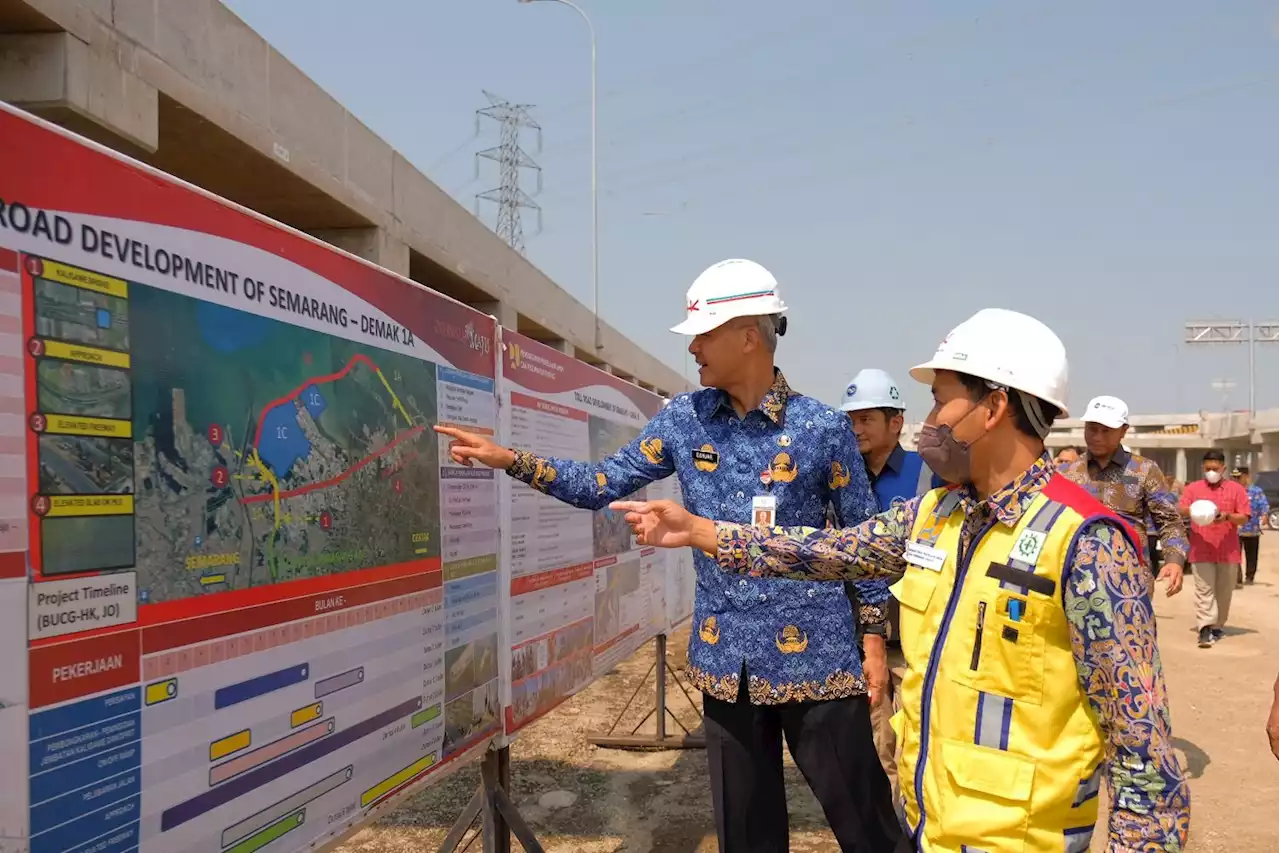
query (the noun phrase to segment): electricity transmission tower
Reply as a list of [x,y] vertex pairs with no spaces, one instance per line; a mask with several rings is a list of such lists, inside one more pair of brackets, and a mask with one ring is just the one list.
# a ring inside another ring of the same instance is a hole
[[1257,343],[1277,343],[1280,339],[1280,324],[1273,322],[1213,321],[1194,321],[1185,323],[1185,342],[1189,344],[1246,344],[1248,351],[1249,377],[1249,411],[1251,417],[1256,415],[1255,360],[1255,351]]
[[499,205],[494,230],[500,238],[515,250],[523,254],[525,249],[521,213],[523,207],[537,212],[539,233],[542,227],[542,212],[540,206],[520,187],[521,169],[533,169],[537,174],[537,194],[542,188],[542,168],[521,148],[519,138],[522,127],[537,131],[538,152],[541,153],[541,126],[528,114],[532,105],[511,103],[485,90],[484,93],[491,105],[476,111],[476,131],[479,135],[481,117],[500,122],[500,139],[498,145],[476,153],[475,167],[476,177],[480,175],[480,157],[497,162],[500,167],[500,186],[475,194],[475,214],[480,217],[480,201],[490,201]]

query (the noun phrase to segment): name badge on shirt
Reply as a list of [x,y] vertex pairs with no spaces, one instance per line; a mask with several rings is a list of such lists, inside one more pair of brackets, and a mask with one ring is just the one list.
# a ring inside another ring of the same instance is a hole
[[937,572],[941,571],[946,558],[946,552],[942,550],[914,541],[907,541],[904,553],[904,559],[907,563],[919,566],[926,569]]
[[752,503],[752,522],[754,526],[759,527],[771,528],[775,526],[776,510],[776,496],[754,496]]

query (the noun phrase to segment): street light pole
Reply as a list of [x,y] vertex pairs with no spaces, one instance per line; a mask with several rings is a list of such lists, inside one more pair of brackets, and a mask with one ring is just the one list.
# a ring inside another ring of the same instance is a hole
[[1209,321],[1199,321],[1185,323],[1185,342],[1189,344],[1208,344],[1243,343],[1248,347],[1249,381],[1249,411],[1251,422],[1256,415],[1255,348],[1258,343],[1277,343],[1280,339],[1280,326],[1275,322]]
[[588,29],[590,39],[591,67],[590,126],[592,218],[593,311],[595,319],[594,326],[594,347],[598,354],[602,347],[600,313],[599,266],[599,235],[597,131],[597,59],[596,36],[593,24],[585,12],[572,0],[518,0],[522,3],[543,2],[553,2],[571,8],[582,18]]

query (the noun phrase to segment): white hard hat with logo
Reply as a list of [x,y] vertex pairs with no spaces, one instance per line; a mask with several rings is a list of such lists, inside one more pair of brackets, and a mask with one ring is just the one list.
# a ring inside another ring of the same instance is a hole
[[[922,383],[931,384],[936,370],[948,370],[973,376],[1041,400],[1057,409],[1059,417],[1068,417],[1066,402],[1068,394],[1068,364],[1064,345],[1055,333],[1035,318],[1011,310],[988,308],[980,311],[953,329],[943,340],[930,360],[911,369],[911,376]],[[1049,428],[1043,425],[1042,436]]]
[[1092,399],[1087,406],[1082,420],[1086,423],[1096,423],[1109,428],[1118,428],[1128,425],[1129,411],[1126,403],[1118,398],[1104,395]]
[[730,259],[715,264],[699,275],[687,292],[687,316],[685,321],[670,330],[678,334],[694,336],[709,333],[733,318],[749,316],[778,315],[787,309],[778,294],[777,280],[766,268],[750,260]]
[[898,385],[885,371],[878,369],[862,369],[854,378],[846,388],[841,408],[845,412],[885,408],[904,410]]

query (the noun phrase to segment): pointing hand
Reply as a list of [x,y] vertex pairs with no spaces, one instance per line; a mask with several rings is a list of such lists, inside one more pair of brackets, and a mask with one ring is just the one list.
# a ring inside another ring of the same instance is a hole
[[637,544],[667,548],[687,547],[691,545],[691,534],[699,518],[690,513],[677,503],[667,500],[656,500],[645,502],[624,501],[612,503],[609,509],[625,513],[625,520],[631,527]]
[[457,464],[472,467],[474,460],[489,468],[506,469],[515,463],[515,452],[501,446],[484,436],[451,427],[435,426],[434,430],[439,434],[453,438],[449,448],[450,457]]

